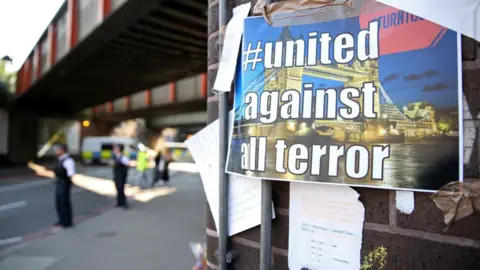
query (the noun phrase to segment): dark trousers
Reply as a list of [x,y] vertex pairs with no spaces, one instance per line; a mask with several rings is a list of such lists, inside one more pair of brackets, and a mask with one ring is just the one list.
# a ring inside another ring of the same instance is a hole
[[57,215],[58,215],[58,221],[61,226],[70,226],[73,224],[72,215],[72,207],[70,197],[71,186],[71,182],[63,179],[57,180],[56,187],[56,194],[55,198]]
[[117,193],[117,206],[127,206],[127,202],[126,197],[124,192],[124,188],[126,181],[127,175],[125,174],[119,173],[114,176],[114,180]]

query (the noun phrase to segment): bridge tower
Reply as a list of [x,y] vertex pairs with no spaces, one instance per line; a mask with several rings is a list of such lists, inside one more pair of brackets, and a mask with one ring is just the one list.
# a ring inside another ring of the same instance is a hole
[[[377,118],[381,118],[380,111],[380,84],[378,72],[378,62],[375,60],[368,60],[362,63],[356,59],[351,66],[342,65],[338,64],[338,68],[343,69],[352,69],[361,72],[369,74],[365,76],[352,77],[349,81],[345,82],[345,87],[354,87],[358,89],[362,88],[365,82],[373,82],[377,90],[374,94],[374,110],[377,114]],[[355,100],[360,103],[360,109],[363,113],[363,94],[361,97]]]
[[[277,90],[282,94],[285,90],[289,90],[294,89],[301,92],[302,90],[302,81],[303,67],[291,67],[287,68],[283,67],[278,69],[277,74],[269,81],[265,83],[264,90],[268,91]],[[293,40],[292,35],[288,27],[283,27],[280,36],[278,40],[284,41]],[[265,70],[265,78],[267,78],[275,69]],[[276,55],[272,54],[272,59],[274,59]],[[285,51],[285,45],[283,49]]]

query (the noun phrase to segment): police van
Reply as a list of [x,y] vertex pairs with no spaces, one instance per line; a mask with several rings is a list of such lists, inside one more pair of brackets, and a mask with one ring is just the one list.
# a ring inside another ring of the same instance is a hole
[[82,159],[85,164],[108,164],[112,160],[113,154],[113,146],[119,144],[124,146],[124,153],[128,158],[132,160],[136,159],[137,155],[137,149],[138,141],[134,139],[125,137],[84,137],[82,144]]

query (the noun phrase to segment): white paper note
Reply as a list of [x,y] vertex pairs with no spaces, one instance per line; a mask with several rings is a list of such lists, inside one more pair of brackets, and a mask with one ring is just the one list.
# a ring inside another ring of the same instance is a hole
[[360,254],[362,242],[362,236],[364,217],[364,206],[358,199],[359,195],[356,191],[347,186],[325,185],[290,182],[289,236],[288,263],[290,269],[299,270],[303,268],[314,270],[334,269],[339,270],[360,270]]
[[233,9],[233,16],[227,25],[222,52],[216,79],[214,84],[213,89],[219,91],[227,92],[231,90],[231,85],[234,77],[238,56],[239,49],[244,26],[244,19],[247,17],[250,10],[251,2],[243,4]]
[[[186,141],[188,148],[198,167],[206,195],[217,229],[219,221],[219,123],[218,119],[200,131]],[[230,175],[229,180],[229,236],[233,235],[261,224],[261,180],[235,175]],[[229,131],[231,131],[234,122],[230,121]],[[229,115],[232,121],[233,110]]]
[[377,1],[408,12],[443,26],[480,41],[480,1],[476,0],[458,0],[454,1],[448,0],[424,0],[420,1],[416,0],[377,0]]
[[397,190],[396,193],[396,208],[401,212],[405,214],[411,214],[414,210],[414,192],[410,191],[401,191]]

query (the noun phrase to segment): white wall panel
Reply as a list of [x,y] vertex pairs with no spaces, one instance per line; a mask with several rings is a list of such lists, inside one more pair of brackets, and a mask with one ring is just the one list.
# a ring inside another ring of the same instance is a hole
[[169,88],[169,84],[165,84],[160,86],[159,86],[152,89],[152,106],[162,105],[165,104],[169,103],[169,97],[170,93]]
[[79,41],[86,37],[97,25],[101,22],[99,14],[99,4],[98,0],[79,0],[78,11],[79,11],[78,16],[79,21],[78,24],[78,32],[79,36],[78,39]]
[[195,77],[191,77],[183,79],[178,81],[176,85],[176,97],[178,102],[193,100],[200,98],[200,76],[193,76]]

